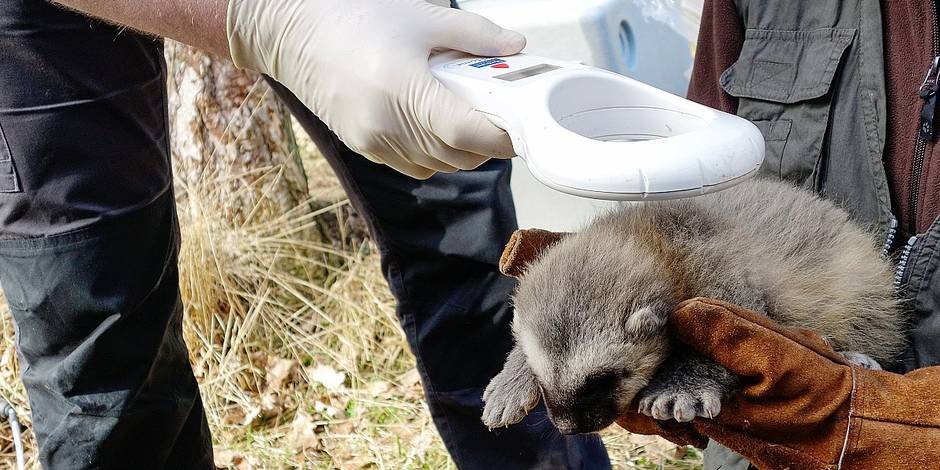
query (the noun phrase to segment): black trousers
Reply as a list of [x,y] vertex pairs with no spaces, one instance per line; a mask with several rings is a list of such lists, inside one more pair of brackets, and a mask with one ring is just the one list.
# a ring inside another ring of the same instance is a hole
[[[52,7],[43,0],[0,0],[0,278],[17,326],[18,349],[43,465],[48,468],[212,468],[211,438],[181,333],[181,307],[176,266],[179,239],[173,199],[166,110],[165,73],[161,43]],[[511,345],[509,295],[514,283],[498,274],[495,266],[501,247],[515,227],[507,162],[494,161],[477,170],[417,182],[352,153],[282,86],[273,85],[329,160],[357,209],[363,214],[380,249],[384,272],[399,303],[399,317],[416,357],[433,418],[452,456],[461,468],[608,468],[607,455],[597,437],[561,437],[539,409],[518,426],[493,433],[480,423],[482,389],[500,367]]]

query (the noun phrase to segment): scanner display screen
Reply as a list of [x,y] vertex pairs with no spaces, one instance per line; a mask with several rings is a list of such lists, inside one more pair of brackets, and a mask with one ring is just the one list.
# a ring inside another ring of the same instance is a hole
[[538,75],[561,68],[558,66],[547,64],[541,64],[529,67],[517,71],[496,76],[493,78],[511,82]]

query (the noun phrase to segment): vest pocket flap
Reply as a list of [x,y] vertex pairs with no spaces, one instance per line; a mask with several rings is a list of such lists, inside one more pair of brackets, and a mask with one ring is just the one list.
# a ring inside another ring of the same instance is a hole
[[856,35],[856,29],[826,28],[808,31],[761,30],[747,29],[741,53],[737,62],[725,71],[721,77],[721,87],[732,96],[778,102],[788,104],[822,97],[827,94],[842,57]]

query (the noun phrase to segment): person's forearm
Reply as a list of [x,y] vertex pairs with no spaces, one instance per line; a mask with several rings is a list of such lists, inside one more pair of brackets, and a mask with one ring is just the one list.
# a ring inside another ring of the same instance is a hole
[[508,158],[515,154],[509,135],[444,86],[432,75],[428,59],[435,50],[449,49],[480,56],[506,56],[518,53],[525,47],[525,36],[502,28],[477,14],[441,6],[447,1],[435,0],[49,0],[79,11],[152,34],[171,38],[231,59],[236,66],[265,74],[288,88],[352,150],[415,178],[427,178],[436,173],[474,169],[493,157]]
[[105,20],[158,36],[170,38],[225,57],[230,57],[229,49],[226,33],[226,12],[228,0],[52,0],[56,3]]

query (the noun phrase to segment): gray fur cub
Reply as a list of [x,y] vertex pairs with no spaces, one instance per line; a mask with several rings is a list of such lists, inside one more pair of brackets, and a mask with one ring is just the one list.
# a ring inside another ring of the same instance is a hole
[[702,296],[727,301],[765,314],[782,324],[812,329],[854,360],[890,363],[904,346],[904,319],[893,289],[891,265],[881,259],[874,238],[851,221],[846,212],[810,193],[779,182],[755,179],[728,190],[698,198],[626,205],[596,220],[581,233],[568,236],[527,267],[514,296],[515,312],[513,327],[516,343],[501,373],[492,380],[485,392],[483,422],[491,428],[513,425],[543,398],[553,423],[564,433],[594,432],[609,426],[639,394],[640,411],[655,418],[688,421],[698,416],[713,417],[719,413],[722,400],[736,389],[736,378],[728,371],[671,340],[666,329],[667,317],[682,300]]

